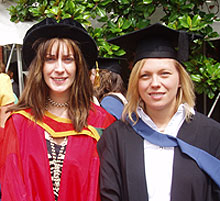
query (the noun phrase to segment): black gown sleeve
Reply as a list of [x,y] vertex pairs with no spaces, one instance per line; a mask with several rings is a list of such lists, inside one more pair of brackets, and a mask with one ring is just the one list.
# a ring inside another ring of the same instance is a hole
[[[175,148],[174,163],[173,181],[172,190],[172,200],[184,201],[188,200],[199,201],[220,201],[220,189],[208,175],[198,167],[198,165],[190,158],[186,156],[181,152],[179,148]],[[220,160],[220,124],[212,119],[211,119],[200,113],[196,112],[196,114],[192,118],[190,122],[184,122],[179,131],[178,137],[186,142],[203,150]],[[220,178],[220,174],[216,176]]]
[[122,201],[121,196],[121,188],[120,190],[122,183],[121,178],[120,163],[118,155],[118,148],[117,144],[118,144],[116,135],[117,133],[116,129],[111,126],[110,125],[104,132],[97,145],[98,152],[100,159],[100,188],[101,200],[104,201]]

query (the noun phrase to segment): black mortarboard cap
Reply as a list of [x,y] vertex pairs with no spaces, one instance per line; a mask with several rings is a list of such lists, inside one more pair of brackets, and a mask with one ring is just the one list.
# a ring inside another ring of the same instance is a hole
[[187,31],[174,30],[163,25],[159,23],[157,23],[147,27],[127,34],[108,40],[108,42],[119,46],[126,51],[127,58],[134,56],[134,63],[144,58],[172,58],[177,60],[181,62],[188,60],[189,48],[189,42],[194,39],[202,36],[196,34],[185,32]]
[[98,57],[98,59],[97,60],[99,69],[106,69],[115,73],[120,74],[121,74],[122,68],[123,63],[127,60],[124,58],[112,58],[102,57]]
[[70,18],[64,19],[59,22],[58,22],[54,19],[50,18],[46,18],[40,22],[35,24],[27,31],[23,40],[22,55],[24,63],[25,64],[24,69],[28,67],[35,56],[36,55],[36,51],[37,50],[33,49],[33,45],[38,39],[42,38],[49,39],[57,37],[58,38],[68,38],[78,42],[77,44],[78,44],[87,63],[89,68],[90,68],[94,65],[97,58],[98,52],[96,43],[93,38],[89,35],[85,28],[78,22],[77,21]]

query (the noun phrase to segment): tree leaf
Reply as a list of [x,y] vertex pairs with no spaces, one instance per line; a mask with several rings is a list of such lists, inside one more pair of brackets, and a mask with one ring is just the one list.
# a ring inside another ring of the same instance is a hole
[[202,78],[202,76],[198,74],[192,74],[191,77],[193,81],[197,82],[201,82]]
[[132,24],[132,21],[128,20],[125,19],[123,22],[123,24],[121,28],[124,30],[124,29],[128,29]]
[[153,1],[154,0],[143,0],[143,4],[151,4]]
[[97,6],[96,9],[96,13],[101,17],[105,17],[106,15],[106,14],[105,10]]
[[185,28],[189,28],[189,23],[188,25],[187,17],[186,16],[182,16],[178,18],[181,26],[183,26]]

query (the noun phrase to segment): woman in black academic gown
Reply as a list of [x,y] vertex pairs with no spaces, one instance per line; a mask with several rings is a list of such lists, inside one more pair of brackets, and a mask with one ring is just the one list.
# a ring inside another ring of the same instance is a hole
[[[220,124],[204,115],[199,113],[194,110],[195,102],[195,96],[193,88],[193,83],[181,62],[187,59],[188,54],[187,50],[188,44],[193,35],[185,32],[181,32],[170,29],[160,24],[155,24],[143,29],[127,34],[108,41],[120,46],[126,50],[128,56],[135,52],[134,65],[130,76],[127,94],[127,98],[128,102],[124,109],[122,120],[117,121],[107,128],[98,143],[98,150],[101,164],[100,168],[100,189],[102,201],[220,201]],[[178,53],[174,50],[177,46],[179,47]],[[181,44],[177,43],[181,40]]]

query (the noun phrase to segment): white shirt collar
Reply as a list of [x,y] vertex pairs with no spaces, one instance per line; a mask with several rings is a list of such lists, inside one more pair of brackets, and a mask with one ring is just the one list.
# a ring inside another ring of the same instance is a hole
[[[186,104],[180,104],[177,111],[173,116],[169,122],[166,128],[165,129],[164,133],[171,135],[175,137],[176,137],[179,130],[185,119],[185,107],[189,106]],[[155,123],[152,120],[143,110],[141,107],[138,107],[137,112],[138,116],[149,126],[153,129],[159,132],[159,130]],[[193,108],[191,108],[191,112],[194,114],[195,112]]]

